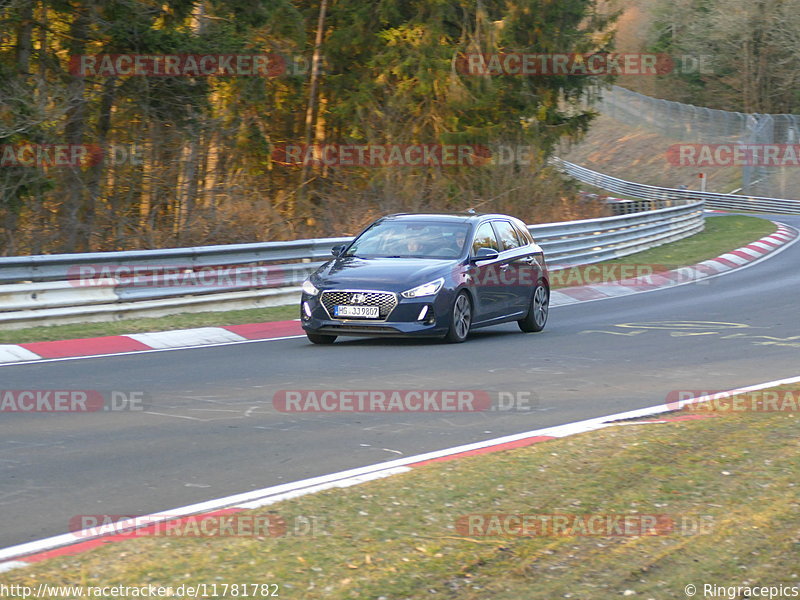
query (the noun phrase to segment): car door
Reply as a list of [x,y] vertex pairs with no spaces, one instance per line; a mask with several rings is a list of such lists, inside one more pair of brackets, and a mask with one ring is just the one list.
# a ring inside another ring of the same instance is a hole
[[507,315],[527,312],[530,298],[527,276],[527,252],[518,232],[509,220],[497,219],[492,221],[498,243],[501,251],[499,268],[500,274],[500,284],[503,290],[503,314]]
[[519,238],[522,243],[519,259],[523,263],[520,267],[521,271],[521,281],[526,289],[526,295],[525,306],[528,306],[532,298],[533,290],[540,279],[547,279],[547,270],[545,258],[542,249],[535,241],[523,223],[514,223]]
[[476,302],[474,322],[478,323],[488,321],[502,316],[505,310],[504,303],[507,299],[500,283],[500,271],[501,259],[474,261],[472,259],[480,248],[490,248],[500,252],[500,247],[498,243],[494,229],[489,221],[485,221],[477,227],[473,236],[470,254],[471,259],[466,269],[466,274]]

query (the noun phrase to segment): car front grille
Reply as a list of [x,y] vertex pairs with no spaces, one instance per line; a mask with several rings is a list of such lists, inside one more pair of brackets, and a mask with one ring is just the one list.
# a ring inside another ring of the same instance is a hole
[[[379,306],[379,320],[385,320],[397,304],[397,298],[395,294],[390,292],[382,292],[351,290],[344,291],[338,290],[322,291],[321,302],[332,319],[335,305],[344,305]],[[354,317],[348,317],[347,320],[361,320],[360,318]],[[374,321],[377,319],[364,319]]]

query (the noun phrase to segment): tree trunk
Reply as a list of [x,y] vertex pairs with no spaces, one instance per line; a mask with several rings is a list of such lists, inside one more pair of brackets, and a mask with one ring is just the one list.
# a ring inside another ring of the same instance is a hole
[[17,71],[23,75],[29,74],[29,68],[32,49],[32,39],[33,17],[34,2],[24,2],[21,8],[20,23],[17,33],[17,41],[15,50]]
[[[72,252],[79,251],[81,240],[88,236],[87,232],[82,232],[83,225],[80,221],[80,217],[84,192],[83,188],[84,184],[80,167],[74,165],[65,170],[65,198],[62,208],[62,224],[64,235],[62,242],[63,251]],[[66,114],[64,133],[65,142],[70,145],[78,145],[83,144],[87,118],[87,103],[85,97],[85,82],[83,77],[73,75],[69,77],[68,90],[68,100],[70,104]],[[74,17],[70,27],[70,34],[69,50],[72,56],[79,56],[85,53],[90,23],[90,7],[83,3],[76,3]]]
[[[311,70],[308,105],[305,120],[304,144],[307,148],[311,143],[314,131],[318,105],[317,100],[317,94],[321,55],[321,48],[324,32],[327,4],[327,0],[321,0],[320,5]],[[306,184],[309,171],[308,165],[304,159],[301,165],[299,186],[297,190],[297,206],[290,200],[288,218],[293,219],[297,216],[304,218],[310,216],[306,199],[307,195]]]
[[97,162],[89,167],[88,180],[88,194],[82,215],[83,235],[80,244],[87,249],[91,249],[91,236],[94,230],[96,206],[101,194],[101,183],[103,175],[109,169],[113,168],[113,157],[109,155],[109,133],[111,125],[111,117],[116,91],[116,79],[110,78],[104,83],[100,106],[100,111],[97,129],[97,144],[101,153],[96,158]]

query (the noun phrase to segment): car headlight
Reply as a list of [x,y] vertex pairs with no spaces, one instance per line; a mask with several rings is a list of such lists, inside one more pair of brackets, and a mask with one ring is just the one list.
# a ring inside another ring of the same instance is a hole
[[405,298],[415,298],[434,295],[440,291],[444,283],[444,278],[441,277],[435,280],[405,291],[401,295]]
[[308,279],[303,282],[302,287],[302,291],[308,295],[315,296],[319,294],[319,290],[311,283],[310,279]]

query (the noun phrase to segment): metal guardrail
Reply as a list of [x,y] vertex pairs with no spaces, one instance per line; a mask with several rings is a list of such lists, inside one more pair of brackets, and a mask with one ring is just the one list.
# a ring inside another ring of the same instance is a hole
[[666,201],[704,201],[706,208],[726,210],[780,214],[800,214],[800,200],[781,199],[730,194],[724,194],[660,187],[637,183],[615,178],[554,157],[550,162],[566,173],[582,182],[615,193],[649,200]]
[[529,230],[544,250],[551,269],[578,264],[585,264],[618,258],[698,233],[704,226],[702,201],[626,215],[559,223],[529,226]]
[[[211,310],[223,310],[287,304],[297,301],[301,282],[329,257],[332,246],[348,242],[352,238],[323,238],[305,240],[138,251],[16,257],[0,257],[0,328],[17,328],[41,324],[73,323]],[[703,202],[692,202],[645,212],[603,218],[529,226],[530,231],[545,251],[551,268],[602,261],[623,256],[694,234],[703,229]]]
[[306,259],[323,258],[330,255],[330,248],[334,245],[346,242],[352,238],[341,237],[279,242],[222,245],[151,250],[45,255],[13,257],[0,257],[0,283],[19,281],[47,281],[66,280],[77,273],[76,269],[83,265],[114,267],[118,266],[141,267],[172,266],[179,265],[195,268],[248,264]]

